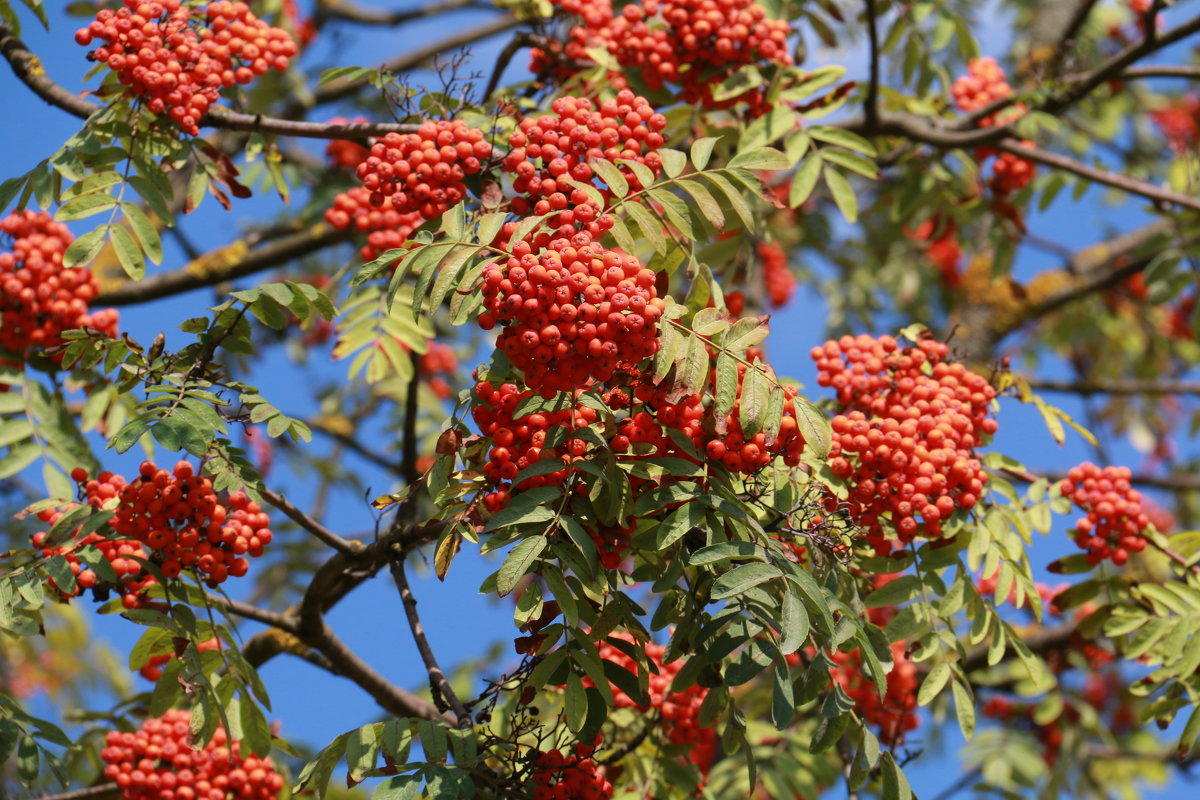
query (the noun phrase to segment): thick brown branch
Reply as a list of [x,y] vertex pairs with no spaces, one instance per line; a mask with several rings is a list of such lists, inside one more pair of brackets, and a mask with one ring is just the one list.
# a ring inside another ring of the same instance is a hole
[[177,270],[152,277],[140,282],[128,282],[98,295],[94,302],[97,306],[122,306],[142,303],[243,277],[283,265],[292,260],[319,250],[351,239],[352,233],[348,231],[338,231],[321,222],[308,230],[280,237],[255,248],[246,240],[239,240],[211,252]]
[[400,595],[412,636],[430,677],[432,689],[442,697],[456,716],[458,724],[469,724],[470,718],[469,713],[454,691],[437,661],[423,629],[417,609],[417,601],[407,580],[404,562],[406,555],[404,550],[398,549],[393,552],[391,562],[391,572]]
[[[1137,486],[1175,491],[1200,491],[1200,475],[1180,475],[1154,476],[1135,473],[1130,477],[1130,483]],[[1000,471],[1010,477],[1030,483],[1043,478],[1053,484],[1060,482],[1066,478],[1066,473],[1048,472],[1037,474],[1028,471],[1004,468]]]
[[0,22],[0,52],[9,63],[16,77],[24,83],[46,102],[82,119],[86,119],[100,107],[96,104],[73,93],[53,81],[46,73],[39,58],[31,52],[23,42],[4,24]]
[[1036,377],[1026,377],[1025,380],[1031,388],[1036,390],[1085,395],[1103,394],[1116,395],[1161,395],[1200,394],[1200,382],[1170,379],[1150,380],[1122,379],[1097,379],[1074,381],[1048,379]]
[[866,6],[866,23],[869,47],[869,81],[864,102],[864,112],[866,127],[869,131],[874,131],[878,123],[878,101],[880,86],[880,66],[877,15],[877,9],[875,0],[865,0]]
[[365,547],[362,543],[347,541],[292,504],[284,497],[264,487],[260,491],[263,498],[273,506],[281,511],[291,520],[318,539],[332,548],[346,555],[354,555]]

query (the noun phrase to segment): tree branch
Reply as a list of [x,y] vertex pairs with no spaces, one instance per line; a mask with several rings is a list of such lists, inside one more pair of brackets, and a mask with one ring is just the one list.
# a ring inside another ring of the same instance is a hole
[[1200,211],[1200,199],[1117,173],[1089,166],[1071,158],[1036,147],[1023,145],[1014,140],[1006,139],[993,144],[995,148],[1047,166],[1084,177],[1091,181],[1109,186],[1162,203],[1167,203]]
[[343,445],[364,459],[388,471],[400,476],[404,476],[404,467],[401,462],[392,460],[383,455],[370,450],[351,436],[337,430],[332,426],[319,418],[306,420],[306,424],[313,430],[320,433]]
[[350,240],[354,232],[336,230],[324,223],[319,223],[308,229],[275,239],[259,247],[253,247],[253,240],[242,239],[212,251],[177,270],[155,276],[139,282],[128,281],[110,290],[101,292],[93,301],[97,306],[121,306],[139,304],[261,272],[324,248]]
[[1155,395],[1200,394],[1200,382],[1171,379],[1153,380],[1121,379],[1095,379],[1074,381],[1047,379],[1034,376],[1022,376],[1030,387],[1036,390],[1085,395],[1103,394],[1118,395]]
[[206,601],[214,606],[219,607],[232,614],[289,632],[294,632],[296,625],[294,618],[246,603],[228,598],[224,596],[205,592]]
[[362,543],[347,541],[292,504],[282,496],[264,487],[259,491],[264,500],[284,513],[287,517],[321,541],[337,551],[346,555],[354,555],[359,552],[365,547]]
[[431,687],[436,694],[440,694],[453,712],[459,725],[470,722],[470,714],[454,691],[438,663],[426,636],[417,611],[417,601],[412,592],[406,576],[404,563],[406,555],[405,550],[393,548],[390,569],[400,595],[412,636],[430,677]]
[[397,26],[410,21],[456,10],[471,8],[495,8],[492,4],[479,2],[479,0],[441,0],[426,3],[416,8],[390,11],[388,10],[361,6],[346,0],[318,0],[315,16],[317,21],[334,20],[365,25],[388,26]]
[[877,12],[875,0],[866,0],[866,22],[870,54],[869,79],[864,105],[864,112],[866,127],[869,131],[874,131],[878,124],[878,100],[880,85],[879,45],[876,16]]
[[419,410],[419,384],[421,376],[421,357],[412,351],[410,357],[413,373],[406,390],[406,396],[404,417],[402,469],[406,483],[410,486],[414,485],[420,476],[416,465],[417,457],[417,418]]

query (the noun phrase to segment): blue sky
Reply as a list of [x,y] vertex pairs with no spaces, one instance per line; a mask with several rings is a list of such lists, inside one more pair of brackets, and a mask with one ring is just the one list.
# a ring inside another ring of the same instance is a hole
[[[490,602],[477,594],[478,585],[497,563],[463,552],[456,561],[445,584],[425,575],[413,581],[431,643],[444,665],[480,655],[483,643],[511,637],[511,608],[508,602]],[[372,700],[347,681],[327,675],[297,659],[280,656],[261,670],[275,701],[273,717],[282,722],[284,736],[321,747],[335,734],[370,721],[380,713]],[[401,685],[420,688],[424,674],[405,625],[395,588],[385,574],[361,587],[329,615],[329,623],[387,677]],[[77,121],[46,105],[26,91],[6,68],[0,68],[0,97],[5,98],[7,124],[0,125],[0,176],[5,177],[28,170],[77,130]],[[344,37],[323,36],[302,63],[315,74],[325,67],[354,63],[370,66],[395,53],[490,17],[490,13],[469,11],[405,26],[400,32],[364,35],[362,29],[346,28]],[[815,373],[806,353],[824,339],[824,306],[818,291],[802,288],[792,305],[774,316],[767,351],[779,373],[797,378],[815,391]],[[1132,228],[1145,219],[1133,202],[1114,212],[1093,189],[1077,205],[1064,198],[1030,220],[1030,231],[1073,249],[1095,242],[1111,230]],[[1002,427],[991,448],[1025,461],[1031,468],[1063,468],[1095,456],[1081,438],[1072,434],[1062,448],[1055,447],[1035,409],[1004,399],[999,417]],[[276,349],[254,375],[265,395],[296,415],[316,410],[295,386],[345,375],[345,363],[325,363],[319,352],[306,372],[297,371]],[[51,11],[52,31],[46,35],[27,14],[23,38],[42,58],[51,77],[76,90],[88,65],[70,34],[79,24]],[[235,202],[233,213],[224,213],[211,199],[183,224],[190,238],[201,245],[228,240],[243,226],[281,210],[278,202],[270,196]],[[184,340],[173,325],[214,300],[210,289],[150,305],[122,309],[122,328],[144,343],[165,328],[169,347]],[[956,778],[953,756],[959,734],[950,730],[942,751],[929,752],[907,769],[917,791],[929,798]],[[370,530],[374,516],[359,496],[338,495],[330,507],[326,520],[339,531]],[[1061,519],[1054,534],[1037,543],[1033,560],[1040,565],[1073,551]],[[118,618],[95,619],[96,630],[126,648],[140,630]],[[1051,257],[1023,247],[1018,258],[1016,274],[1021,278],[1055,264]],[[864,57],[858,50],[837,54],[818,52],[809,58],[810,66],[830,61],[850,64],[852,76],[863,71]],[[367,462],[354,464],[376,494],[389,489],[388,478]],[[309,487],[277,471],[271,486],[300,498]],[[502,37],[474,48],[479,68],[489,71]],[[154,272],[177,268],[185,259],[168,236],[166,260]],[[1112,445],[1114,460],[1137,464],[1142,458],[1123,441]],[[1084,416],[1078,402],[1061,396],[1049,398],[1077,418]],[[516,80],[524,72],[525,54],[516,56],[507,76]],[[110,462],[125,468],[140,459],[132,455]],[[489,675],[515,663],[507,647],[505,659]],[[1004,24],[986,26],[989,31],[1002,32]]]

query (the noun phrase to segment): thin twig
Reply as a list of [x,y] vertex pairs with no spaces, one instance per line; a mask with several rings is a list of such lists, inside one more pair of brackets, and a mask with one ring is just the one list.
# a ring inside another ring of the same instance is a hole
[[403,549],[398,549],[392,553],[390,570],[400,595],[412,636],[429,675],[432,689],[443,698],[455,715],[460,725],[470,723],[470,714],[454,691],[438,663],[426,636],[417,609],[417,602],[406,577],[404,561],[406,554]]
[[410,355],[413,373],[407,387],[405,401],[402,466],[403,474],[408,485],[413,486],[420,477],[416,464],[417,460],[417,418],[419,411],[419,387],[421,375],[421,357],[413,351]]
[[319,0],[315,12],[315,21],[336,20],[363,25],[386,26],[397,26],[414,20],[433,16],[452,11],[471,8],[495,8],[491,3],[483,3],[478,0],[441,0],[426,3],[418,7],[399,10],[388,10],[361,6],[346,0]]
[[321,541],[337,551],[349,555],[353,555],[361,551],[365,547],[361,543],[347,541],[295,506],[282,496],[264,487],[259,490],[263,499],[282,512],[295,523]]
[[295,619],[287,615],[260,608],[256,606],[212,593],[205,593],[206,599],[211,605],[222,608],[232,614],[290,632],[294,632],[296,625]]

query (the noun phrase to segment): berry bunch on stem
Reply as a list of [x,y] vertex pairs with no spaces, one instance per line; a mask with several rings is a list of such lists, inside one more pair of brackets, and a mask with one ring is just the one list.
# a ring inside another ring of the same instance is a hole
[[84,47],[100,41],[88,58],[106,64],[133,96],[143,99],[150,113],[165,114],[189,135],[199,135],[199,121],[219,99],[222,89],[249,82],[272,69],[285,71],[298,48],[288,33],[255,17],[246,3],[217,0],[200,9],[177,0],[125,0],[117,10],[101,9],[92,23],[76,32],[75,41]]
[[169,710],[160,717],[146,720],[136,732],[111,731],[107,734],[101,756],[105,763],[104,776],[118,786],[122,800],[275,800],[283,787],[283,778],[275,769],[271,759],[242,754],[239,741],[231,741],[220,727],[206,746],[194,750],[190,729],[190,713],[183,710]]
[[1141,494],[1130,485],[1131,474],[1130,468],[1111,466],[1102,468],[1087,462],[1071,469],[1061,484],[1062,493],[1087,514],[1075,524],[1075,544],[1086,551],[1087,562],[1094,565],[1108,558],[1117,566],[1125,564],[1130,554],[1143,551],[1147,541],[1142,533],[1151,523],[1143,508]]
[[833,439],[829,468],[848,483],[850,510],[879,554],[890,552],[889,529],[903,543],[911,542],[921,529],[929,537],[940,536],[943,522],[958,509],[970,509],[977,503],[987,477],[973,450],[998,429],[988,410],[996,392],[984,378],[967,370],[962,364],[948,362],[948,346],[929,338],[903,348],[894,338],[862,335],[827,342],[810,353],[818,368],[818,384],[836,389],[840,411],[832,420]]
[[746,103],[754,114],[768,110],[762,90],[756,87],[730,98],[716,99],[712,90],[743,66],[759,63],[792,64],[787,42],[790,30],[787,21],[768,19],[765,7],[751,0],[643,0],[627,4],[617,12],[610,0],[552,0],[566,12],[580,17],[581,24],[571,28],[569,39],[561,53],[566,63],[544,48],[534,49],[531,68],[535,72],[550,70],[566,76],[591,60],[588,51],[597,47],[607,50],[625,72],[613,71],[607,76],[610,84],[620,89],[629,86],[628,74],[634,74],[651,89],[658,90],[668,86],[678,86],[678,101],[711,109]]
[[[65,225],[55,222],[49,213],[28,210],[13,213],[0,221],[0,233],[11,238],[11,250],[0,255],[0,349],[23,356],[62,345],[62,332],[83,327],[94,328],[113,338],[117,335],[118,312],[112,308],[89,313],[89,303],[98,293],[98,283],[87,269],[63,266],[63,257],[74,238]],[[50,354],[51,361],[61,364],[61,354]]]

